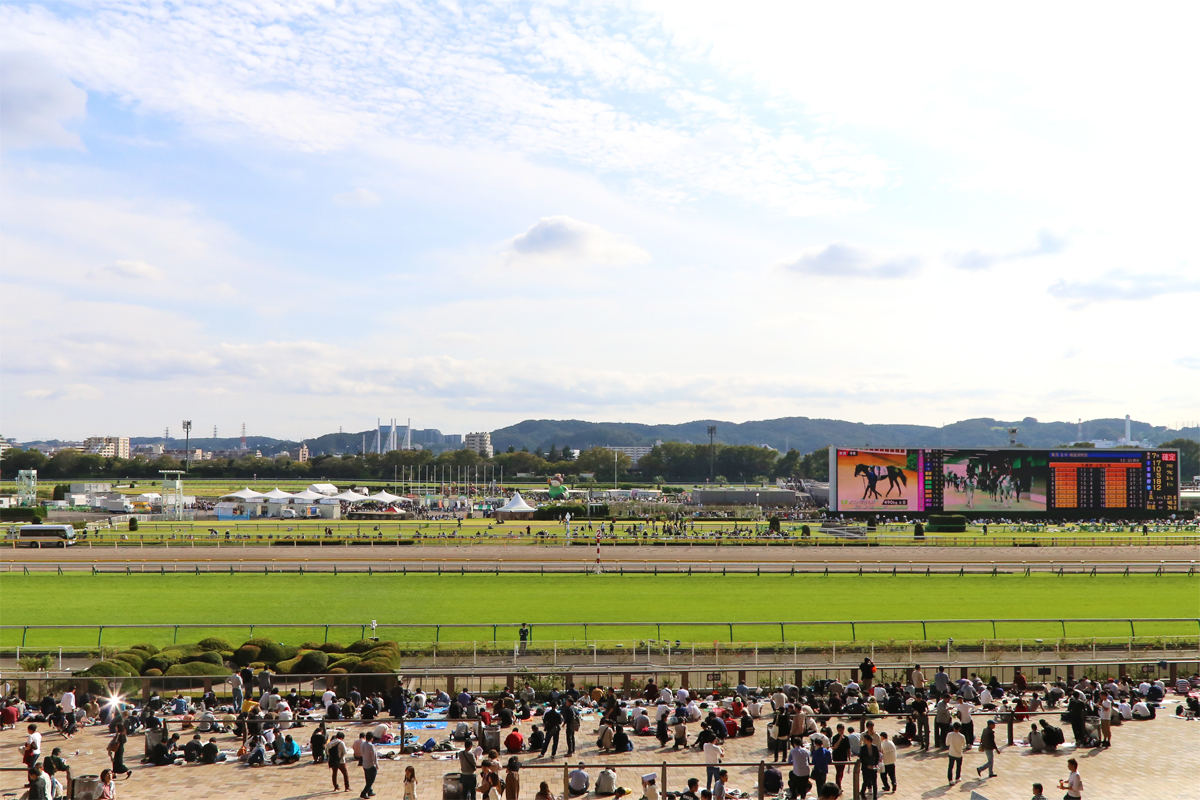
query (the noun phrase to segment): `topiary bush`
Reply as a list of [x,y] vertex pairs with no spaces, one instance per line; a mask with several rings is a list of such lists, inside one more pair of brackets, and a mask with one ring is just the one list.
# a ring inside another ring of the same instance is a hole
[[206,651],[233,651],[233,646],[228,641],[217,637],[209,637],[198,641],[198,647]]
[[195,661],[186,663],[176,664],[172,666],[164,673],[167,677],[178,676],[222,676],[226,674],[226,670],[222,667],[218,666],[202,661]]
[[356,655],[348,655],[338,660],[330,662],[328,666],[328,671],[332,673],[336,671],[346,672],[357,666],[362,660],[360,656]]
[[[288,652],[288,648],[280,643],[266,639],[256,638],[247,641],[244,646],[249,645],[257,647],[259,651],[257,659],[269,664],[274,664],[280,661],[294,656],[295,652]],[[295,651],[295,648],[290,648]]]
[[244,644],[235,651],[233,657],[233,662],[239,666],[247,666],[252,664],[260,658],[261,649],[257,645],[249,644]]
[[321,643],[318,647],[314,649],[319,649],[327,653],[343,653],[347,651],[346,646],[340,643],[334,642]]
[[218,652],[208,651],[194,656],[189,656],[181,660],[184,663],[192,663],[201,662],[224,667],[224,662],[221,656]]

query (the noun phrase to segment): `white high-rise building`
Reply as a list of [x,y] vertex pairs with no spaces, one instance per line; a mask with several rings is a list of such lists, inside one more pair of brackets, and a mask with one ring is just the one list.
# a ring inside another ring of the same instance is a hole
[[468,433],[463,437],[464,449],[474,450],[482,456],[486,458],[493,458],[494,452],[490,432],[474,432]]
[[94,454],[109,458],[113,457],[125,459],[130,458],[130,437],[95,436],[86,438],[83,445],[84,452],[88,454]]

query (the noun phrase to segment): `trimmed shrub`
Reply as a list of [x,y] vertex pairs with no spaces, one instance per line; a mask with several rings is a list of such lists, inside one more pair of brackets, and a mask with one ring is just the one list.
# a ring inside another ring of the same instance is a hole
[[146,670],[143,674],[143,676],[152,677],[156,677],[164,675],[161,670],[154,668]]
[[158,669],[164,673],[172,666],[179,662],[180,658],[177,654],[163,652],[150,657],[143,664],[143,670],[148,669]]
[[319,645],[315,648],[327,653],[344,653],[348,650],[343,644],[335,642],[327,642]]
[[194,663],[201,662],[223,667],[225,663],[218,652],[208,651],[194,656],[190,656],[182,659],[182,663]]
[[151,655],[159,652],[159,648],[155,645],[147,643],[138,643],[127,649],[132,650],[143,651]]
[[348,655],[338,660],[330,662],[327,671],[331,673],[339,671],[344,673],[358,665],[362,660],[360,656],[356,655]]
[[100,661],[88,668],[76,674],[79,677],[99,677],[103,678],[124,677],[132,677],[138,675],[127,663],[116,661]]
[[226,674],[226,670],[222,667],[214,665],[201,661],[194,661],[187,663],[172,665],[164,674],[169,677],[174,676],[222,676]]
[[340,667],[335,667],[328,670],[327,674],[331,674],[342,675],[348,674],[347,669]]
[[360,654],[367,652],[377,646],[380,643],[369,639],[362,639],[351,644],[346,648],[346,652]]
[[135,674],[140,674],[143,669],[146,658],[143,656],[134,652],[121,652],[113,656],[111,660],[128,664]]
[[233,662],[239,666],[245,666],[250,665],[259,659],[261,650],[258,646],[250,644],[244,644],[235,651],[233,657]]
[[233,646],[227,641],[217,637],[209,637],[201,640],[198,644],[198,647],[206,651],[233,651]]
[[351,671],[355,673],[388,673],[393,671],[392,663],[381,659],[362,660]]
[[289,654],[285,646],[277,642],[260,638],[256,638],[247,641],[244,646],[249,645],[257,647],[259,651],[257,658],[269,664],[273,664],[295,655],[295,653]]

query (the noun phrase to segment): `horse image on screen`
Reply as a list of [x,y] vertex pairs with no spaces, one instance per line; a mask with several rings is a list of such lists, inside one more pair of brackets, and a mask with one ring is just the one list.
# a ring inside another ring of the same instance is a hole
[[886,511],[901,512],[922,510],[921,452],[917,450],[900,449],[846,450],[839,449],[837,453],[837,508],[841,511]]
[[1048,471],[1046,454],[1042,452],[1015,453],[1010,450],[946,450],[942,456],[943,507],[947,512],[992,511],[1045,511],[1047,507],[1047,487]]

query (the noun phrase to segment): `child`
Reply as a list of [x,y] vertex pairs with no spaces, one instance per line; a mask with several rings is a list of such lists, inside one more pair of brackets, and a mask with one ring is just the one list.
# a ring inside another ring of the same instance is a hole
[[404,774],[403,785],[403,800],[416,800],[415,793],[415,789],[417,781],[414,768],[411,766],[406,766]]

